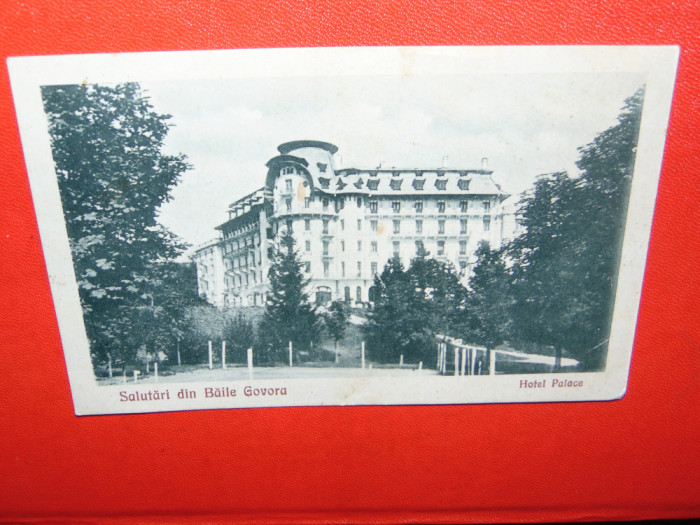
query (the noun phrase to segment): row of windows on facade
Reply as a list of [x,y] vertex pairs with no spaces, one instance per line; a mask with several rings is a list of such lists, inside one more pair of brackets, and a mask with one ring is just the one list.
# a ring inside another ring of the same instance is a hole
[[226,254],[243,249],[253,248],[260,245],[260,235],[256,233],[256,235],[233,241],[229,243],[224,243],[224,253]]
[[[378,262],[370,262],[370,275],[373,279],[378,273]],[[327,278],[330,276],[330,262],[324,259],[323,264],[323,276]],[[357,261],[355,278],[363,278],[363,271],[362,261]],[[340,267],[340,277],[343,278],[347,277],[346,272],[346,263],[341,260]],[[304,269],[306,273],[311,274],[311,261],[304,261]],[[468,264],[466,260],[458,260],[459,264],[460,270],[464,271],[467,267]],[[438,241],[438,255],[444,254],[444,241],[442,246],[440,246],[440,241]],[[416,242],[416,252],[419,253],[419,251],[423,249],[422,243],[419,241]],[[397,246],[395,249],[394,255],[399,256],[399,250]],[[466,255],[466,251],[460,251],[460,254]]]
[[[459,241],[459,255],[467,255],[467,239],[463,239]],[[445,240],[437,240],[437,255],[444,255],[445,247]],[[322,255],[329,256],[330,242],[323,239],[322,244],[323,248]],[[400,251],[400,241],[393,241],[392,246],[394,255],[398,255]],[[371,241],[370,246],[370,253],[378,253],[378,241]],[[311,252],[311,240],[305,240],[305,252]],[[420,248],[424,248],[423,241],[418,240],[415,241],[416,249]],[[340,240],[340,244],[341,252],[345,252],[346,244],[344,240]],[[362,252],[362,240],[357,240],[357,251]]]
[[[413,203],[413,211],[416,213],[423,213],[424,207],[424,201],[418,200]],[[436,204],[437,213],[445,213],[448,206],[446,201],[437,201]],[[377,214],[380,206],[379,201],[369,201],[369,207],[370,213]],[[469,200],[462,200],[459,205],[461,213],[467,213],[469,209]],[[401,210],[401,201],[397,200],[391,202],[392,211],[399,214]],[[335,200],[335,211],[337,212],[344,208],[344,198],[341,197]],[[290,212],[292,209],[293,199],[289,197],[284,198],[285,211]],[[324,196],[321,200],[323,210],[327,211],[330,205],[330,199]],[[489,213],[491,208],[491,201],[482,201],[482,205],[484,213]],[[310,204],[314,201],[312,197],[306,197],[304,200],[304,208],[310,208]],[[357,197],[356,200],[358,209],[364,205],[362,197]]]
[[[411,183],[413,189],[417,191],[423,191],[425,187],[426,178],[414,178]],[[392,178],[389,182],[390,188],[395,191],[401,190],[404,180],[401,178]],[[378,190],[380,179],[367,179],[366,184],[368,189],[374,191]],[[434,182],[435,188],[439,191],[446,191],[447,179],[436,179]],[[463,191],[469,191],[470,179],[459,179],[457,182],[458,188]],[[331,179],[326,177],[319,177],[319,184],[322,189],[330,189]],[[336,179],[336,189],[341,190],[349,185],[342,178]],[[351,184],[359,190],[365,185],[365,181],[361,177]],[[289,192],[293,191],[293,179],[285,179],[285,191]],[[294,170],[290,168],[285,168],[281,171],[283,175],[294,174]],[[438,176],[442,175],[438,172]]]
[[[491,217],[485,215],[482,219],[483,231],[487,232],[490,231]],[[467,234],[469,222],[468,219],[460,219],[460,234]],[[393,229],[393,233],[397,234],[401,233],[401,219],[393,219],[392,223]],[[438,234],[445,234],[446,219],[438,219],[437,224],[438,230]],[[415,234],[423,234],[423,220],[417,219],[415,222]],[[330,219],[322,219],[322,234],[329,234]],[[378,220],[370,220],[370,227],[371,231],[377,231],[379,222]],[[311,219],[304,219],[305,231],[311,231]],[[363,224],[362,219],[357,219],[357,231],[361,231]],[[345,219],[339,221],[341,231],[345,231]],[[288,229],[292,226],[288,223]]]
[[249,286],[252,284],[263,283],[262,272],[248,272],[244,274],[226,278],[226,286],[229,288],[237,288],[243,286]]

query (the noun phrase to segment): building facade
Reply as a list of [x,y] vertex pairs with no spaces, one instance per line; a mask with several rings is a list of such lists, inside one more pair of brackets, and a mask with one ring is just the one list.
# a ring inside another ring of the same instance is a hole
[[197,266],[200,294],[217,307],[265,305],[270,254],[281,233],[288,229],[293,233],[298,254],[310,279],[311,295],[319,305],[339,299],[357,307],[367,304],[374,277],[395,254],[407,265],[421,247],[438,259],[451,262],[465,280],[475,260],[475,252],[482,239],[499,248],[504,239],[511,236],[514,222],[513,213],[503,202],[509,197],[494,181],[490,170],[437,168],[421,169],[378,168],[374,169],[336,168],[337,147],[326,142],[304,140],[285,143],[278,147],[279,154],[267,162],[268,171],[264,187],[229,205],[227,221],[216,228],[220,234],[218,238],[197,248],[192,257]]

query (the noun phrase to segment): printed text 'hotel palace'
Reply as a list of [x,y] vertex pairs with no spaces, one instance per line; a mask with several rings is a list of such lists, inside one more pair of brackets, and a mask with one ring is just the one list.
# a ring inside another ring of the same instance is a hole
[[369,169],[337,168],[337,147],[327,142],[300,140],[278,146],[279,154],[267,162],[268,171],[264,187],[234,202],[228,209],[229,220],[217,227],[219,237],[196,248],[192,257],[196,264],[200,295],[216,306],[264,306],[267,289],[267,276],[272,248],[286,228],[292,230],[301,261],[310,280],[310,295],[319,305],[339,299],[358,307],[367,304],[374,278],[393,255],[399,255],[406,266],[422,246],[432,257],[451,262],[463,277],[467,276],[479,243],[485,239],[495,249],[517,229],[512,206],[503,205],[508,196],[493,180],[484,160],[480,169],[427,168],[423,169],[383,168]]

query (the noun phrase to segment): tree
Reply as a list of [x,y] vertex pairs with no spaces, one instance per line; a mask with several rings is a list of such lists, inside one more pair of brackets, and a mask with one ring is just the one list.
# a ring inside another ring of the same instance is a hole
[[555,347],[555,369],[559,369],[564,348],[581,362],[583,369],[594,370],[604,367],[606,342],[608,338],[630,187],[634,164],[643,98],[643,89],[627,100],[616,125],[598,135],[592,143],[579,149],[581,155],[577,164],[582,174],[575,179],[562,172],[540,177],[531,192],[522,199],[520,211],[526,233],[512,242],[507,251],[507,256],[513,263],[513,334],[519,339]]
[[338,341],[343,337],[348,321],[348,315],[345,309],[343,302],[339,301],[333,301],[330,306],[328,311],[323,315],[323,319],[326,330],[333,339],[334,340],[335,354],[335,362],[339,362]]
[[372,356],[382,362],[397,362],[402,354],[408,360],[432,362],[434,355],[436,334],[449,335],[458,332],[458,324],[462,322],[466,296],[466,292],[452,266],[448,264],[429,257],[427,252],[420,250],[408,270],[404,270],[399,257],[391,259],[380,276],[376,276],[372,291],[374,304],[365,328]]
[[309,281],[304,275],[301,262],[295,250],[295,242],[292,233],[286,230],[281,238],[278,246],[274,249],[268,274],[269,284],[265,312],[260,324],[259,334],[268,359],[272,361],[284,361],[290,340],[296,353],[300,348],[309,349],[312,343],[318,340],[319,332],[319,323],[317,314],[310,302],[306,291]]
[[511,275],[507,268],[501,251],[491,249],[487,241],[482,241],[476,251],[477,260],[470,278],[467,305],[468,320],[465,332],[465,339],[476,344],[482,345],[490,350],[505,341],[510,327],[510,309],[512,301],[510,285]]
[[44,86],[42,92],[45,112],[48,118],[53,156],[84,317],[94,364],[115,360],[133,363],[139,346],[139,337],[150,333],[147,328],[159,318],[156,309],[165,307],[159,294],[169,273],[165,265],[183,251],[184,246],[157,222],[158,208],[170,199],[172,190],[189,167],[184,156],[169,156],[162,153],[163,143],[168,131],[170,116],[156,113],[137,83],[112,86],[88,85]]
[[387,264],[380,275],[376,276],[371,290],[374,301],[373,307],[368,313],[368,322],[363,326],[368,344],[368,355],[380,362],[397,362],[402,354],[409,353],[413,341],[415,313],[412,307],[412,298],[414,291],[409,277],[404,269],[399,256],[394,256]]
[[245,361],[247,353],[247,349],[253,347],[256,342],[256,334],[253,322],[245,318],[241,312],[235,318],[227,320],[223,329],[223,339],[230,345],[231,351],[231,360],[237,360],[241,362]]
[[463,323],[464,311],[466,304],[466,290],[462,284],[452,264],[430,257],[428,252],[421,247],[412,261],[407,273],[415,293],[411,296],[417,322],[416,328],[420,328],[421,334],[416,334],[416,339],[420,339],[421,357],[424,361],[430,357],[427,353],[432,352],[436,335],[453,335],[460,332],[460,327]]

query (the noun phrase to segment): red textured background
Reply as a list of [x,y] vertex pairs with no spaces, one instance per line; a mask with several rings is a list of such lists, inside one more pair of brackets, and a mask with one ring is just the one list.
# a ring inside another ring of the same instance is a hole
[[50,54],[293,46],[571,44],[680,44],[681,56],[627,395],[621,402],[423,407],[288,408],[204,411],[143,415],[75,417],[11,99],[5,60],[0,69],[0,520],[76,520],[179,521],[374,522],[538,521],[700,516],[700,336],[698,308],[700,237],[699,161],[700,7],[697,2],[560,0],[520,2],[353,1],[345,0],[303,2],[127,1],[103,0],[95,2],[57,0],[40,2],[5,1],[0,8],[1,56]]

